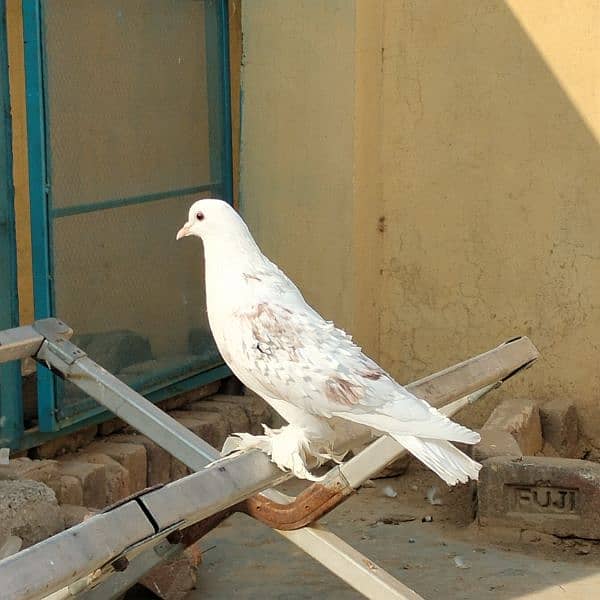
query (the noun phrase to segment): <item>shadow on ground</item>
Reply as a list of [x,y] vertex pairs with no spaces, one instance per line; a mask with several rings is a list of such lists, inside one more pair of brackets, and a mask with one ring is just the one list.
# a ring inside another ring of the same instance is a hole
[[[378,480],[375,487],[362,490],[323,520],[328,527],[426,599],[465,600],[504,600],[523,597],[544,599],[593,597],[592,591],[600,586],[600,548],[587,543],[581,546],[572,540],[551,540],[549,536],[528,536],[528,542],[508,541],[500,542],[496,532],[483,532],[468,522],[469,493],[467,489],[440,492],[441,505],[431,505],[425,496],[432,485],[440,485],[433,474],[413,467],[407,475],[394,479]],[[227,597],[244,599],[277,598],[296,600],[317,598],[356,599],[363,597],[277,534],[244,515],[235,515],[204,539],[202,545],[206,552],[199,574],[198,588],[188,596],[188,600],[215,600]],[[570,583],[586,580],[585,586],[570,594]],[[398,495],[394,498],[387,497],[382,490],[389,485]],[[285,485],[288,493],[296,492],[297,481]],[[422,522],[426,516],[432,516],[433,522]]]

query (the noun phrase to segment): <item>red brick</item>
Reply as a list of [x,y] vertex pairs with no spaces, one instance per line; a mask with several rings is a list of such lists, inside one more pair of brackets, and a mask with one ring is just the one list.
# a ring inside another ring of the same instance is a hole
[[93,426],[78,431],[70,435],[58,437],[43,444],[34,449],[34,452],[38,458],[53,458],[64,454],[68,452],[73,452],[82,447],[90,443],[94,438],[97,432],[97,426]]
[[171,460],[169,475],[170,480],[173,481],[180,479],[191,473],[190,469],[176,458],[172,457]]
[[107,421],[98,425],[98,434],[102,436],[107,436],[124,429],[127,427],[127,423],[118,418],[114,418]]
[[191,403],[212,395],[216,393],[220,386],[220,381],[217,381],[189,391],[169,399],[160,402],[159,405],[164,411],[170,411],[178,409]]
[[485,427],[480,432],[481,438],[481,442],[473,447],[473,457],[477,462],[481,462],[489,458],[496,456],[504,456],[521,457],[522,453],[518,444],[514,437],[508,431],[496,429],[489,427]]
[[72,527],[84,521],[85,517],[90,513],[89,509],[83,506],[65,504],[59,507],[64,520],[66,529]]
[[[228,424],[222,419],[218,413],[210,412],[186,411],[174,411],[171,414],[178,422],[219,450],[222,446],[229,430]],[[170,480],[176,480],[182,478],[191,472],[185,465],[178,460],[172,457],[170,472]]]
[[197,569],[201,561],[201,553],[196,545],[192,545],[179,555],[173,559],[160,564],[140,580],[140,583],[164,600],[183,600],[196,585],[197,581]]
[[174,411],[171,415],[183,425],[214,447],[220,450],[227,436],[231,431],[228,424],[221,417],[218,413],[210,412],[186,411]]
[[106,454],[87,452],[76,454],[77,460],[95,464],[100,464],[106,466],[106,505],[111,505],[128,496],[133,492],[130,483],[130,475],[127,469]]
[[559,457],[560,455],[552,445],[548,442],[544,441],[544,444],[541,452],[539,455],[547,457]]
[[61,459],[59,467],[61,474],[76,477],[81,483],[83,492],[81,505],[97,508],[102,508],[106,506],[107,502],[107,489],[106,468],[104,465],[91,463],[79,462],[74,457],[71,459]]
[[214,413],[219,415],[220,419],[228,425],[228,429],[227,433],[246,432],[250,429],[250,421],[246,412],[239,403],[215,398],[212,399],[202,400],[189,405],[186,410],[192,411],[196,413]]
[[147,459],[145,447],[141,444],[119,443],[99,441],[92,444],[86,450],[90,452],[98,452],[107,455],[123,466],[129,473],[131,493],[146,488]]
[[491,458],[484,462],[479,477],[478,504],[479,510],[479,521],[482,526],[509,527],[534,530],[562,537],[572,536],[600,540],[600,522],[597,517],[600,512],[600,465],[592,462],[573,459],[538,457],[526,457],[519,458],[501,457]]
[[169,482],[170,478],[171,455],[165,450],[143,435],[132,433],[134,434],[117,434],[110,437],[109,441],[115,443],[127,443],[140,444],[144,446],[146,450],[147,462],[147,486],[152,486]]
[[247,390],[243,396],[220,395],[215,395],[213,399],[237,403],[245,410],[250,422],[250,427],[249,432],[255,435],[263,433],[262,424],[271,425],[273,421],[274,411],[267,402],[252,392]]
[[83,503],[83,487],[80,479],[71,475],[61,475],[57,481],[53,481],[50,485],[55,492],[59,504],[75,505],[79,505]]
[[540,413],[542,429],[544,440],[550,444],[561,456],[571,458],[576,457],[578,453],[579,433],[577,410],[574,404],[565,400],[557,399],[540,406]]
[[506,400],[500,403],[492,413],[482,429],[489,429],[502,430],[511,434],[516,440],[523,455],[534,455],[541,450],[543,444],[538,406],[533,401],[514,398]]
[[5,480],[9,479],[16,480],[21,480],[25,479],[37,481],[48,484],[52,480],[57,480],[59,476],[58,471],[57,461],[51,460],[32,460],[26,457],[11,459],[7,465],[0,465],[0,480]]

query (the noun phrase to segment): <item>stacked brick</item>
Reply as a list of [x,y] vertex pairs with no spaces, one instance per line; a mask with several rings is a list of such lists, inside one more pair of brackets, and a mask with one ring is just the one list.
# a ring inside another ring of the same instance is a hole
[[503,402],[497,407],[481,430],[482,441],[474,450],[475,457],[483,462],[478,489],[478,517],[480,526],[539,532],[562,537],[574,537],[600,540],[600,527],[595,516],[600,508],[600,463],[577,459],[583,455],[583,441],[580,435],[575,405],[558,399],[539,406],[529,401],[512,399]]
[[[10,510],[0,501],[0,540],[9,535],[18,535],[26,547],[77,523],[95,512],[145,488],[184,477],[190,470],[145,436],[136,433],[114,418],[100,431],[94,427],[46,443],[34,450],[35,458],[21,457],[10,460],[9,464],[0,466],[0,485],[7,489],[0,494],[11,498],[12,506]],[[261,431],[261,423],[271,424],[272,414],[265,402],[253,395],[241,396],[215,395],[204,399],[199,392],[186,395],[186,405],[172,400],[170,414],[182,424],[217,448],[221,447],[227,435],[237,431]],[[145,578],[143,583],[161,597],[171,600],[183,597],[195,583],[196,569],[200,559],[199,548],[191,547],[180,557],[156,569]],[[24,528],[23,522],[29,522],[30,526]]]

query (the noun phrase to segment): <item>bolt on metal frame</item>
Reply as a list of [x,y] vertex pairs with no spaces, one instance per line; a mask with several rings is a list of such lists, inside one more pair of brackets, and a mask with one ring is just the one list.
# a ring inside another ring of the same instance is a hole
[[[286,480],[291,475],[281,471],[261,452],[251,451],[237,456],[222,458],[219,452],[94,362],[79,348],[69,341],[73,331],[58,319],[45,319],[30,326],[0,332],[0,363],[32,356],[59,376],[77,385],[116,415],[150,438],[196,473],[156,489],[145,490],[96,516],[0,562],[0,587],[14,599],[63,598],[116,598],[151,568],[200,538],[233,512],[242,511],[272,527],[368,598],[392,598],[416,600],[419,596],[339,538],[313,522],[345,499],[367,479],[403,453],[403,447],[387,436],[379,438],[349,461],[332,469],[322,481],[312,484],[295,500],[269,488]],[[527,338],[521,337],[406,387],[450,415],[476,400],[536,360],[539,352]]]

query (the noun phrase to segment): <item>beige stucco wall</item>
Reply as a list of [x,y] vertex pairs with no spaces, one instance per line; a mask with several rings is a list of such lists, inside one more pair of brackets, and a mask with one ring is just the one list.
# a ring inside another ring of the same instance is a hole
[[[600,76],[600,0],[590,0],[573,5],[565,0],[463,1],[430,0],[426,2],[391,0],[281,3],[274,1],[244,2],[242,24],[244,44],[241,183],[242,208],[264,249],[289,272],[317,308],[349,329],[400,381],[410,380],[491,347],[513,335],[528,334],[543,353],[538,365],[498,394],[525,394],[541,401],[556,397],[578,401],[587,431],[600,436],[600,420],[592,418],[600,397],[600,235]],[[484,414],[470,417],[475,424]]]
[[381,349],[383,362],[402,378],[424,374],[517,334],[529,334],[544,356],[535,368],[512,384],[506,392],[527,394],[542,401],[556,396],[576,400],[587,412],[584,424],[600,435],[599,421],[590,419],[600,399],[600,235],[600,154],[598,144],[600,120],[600,1],[573,3],[555,0],[528,0],[478,3],[466,1],[389,2],[385,4],[383,152],[390,162],[384,177],[384,203],[389,227],[385,235]]
[[377,227],[381,203],[377,134],[371,137],[380,110],[379,93],[381,78],[379,72],[371,72],[371,64],[380,55],[381,15],[375,10],[367,10],[361,22],[356,19],[357,9],[355,2],[344,0],[326,2],[302,1],[293,3],[266,0],[242,3],[243,61],[242,73],[241,208],[262,249],[297,282],[307,297],[322,313],[355,333],[372,352],[377,352],[377,333],[370,313],[375,309],[381,237]]

